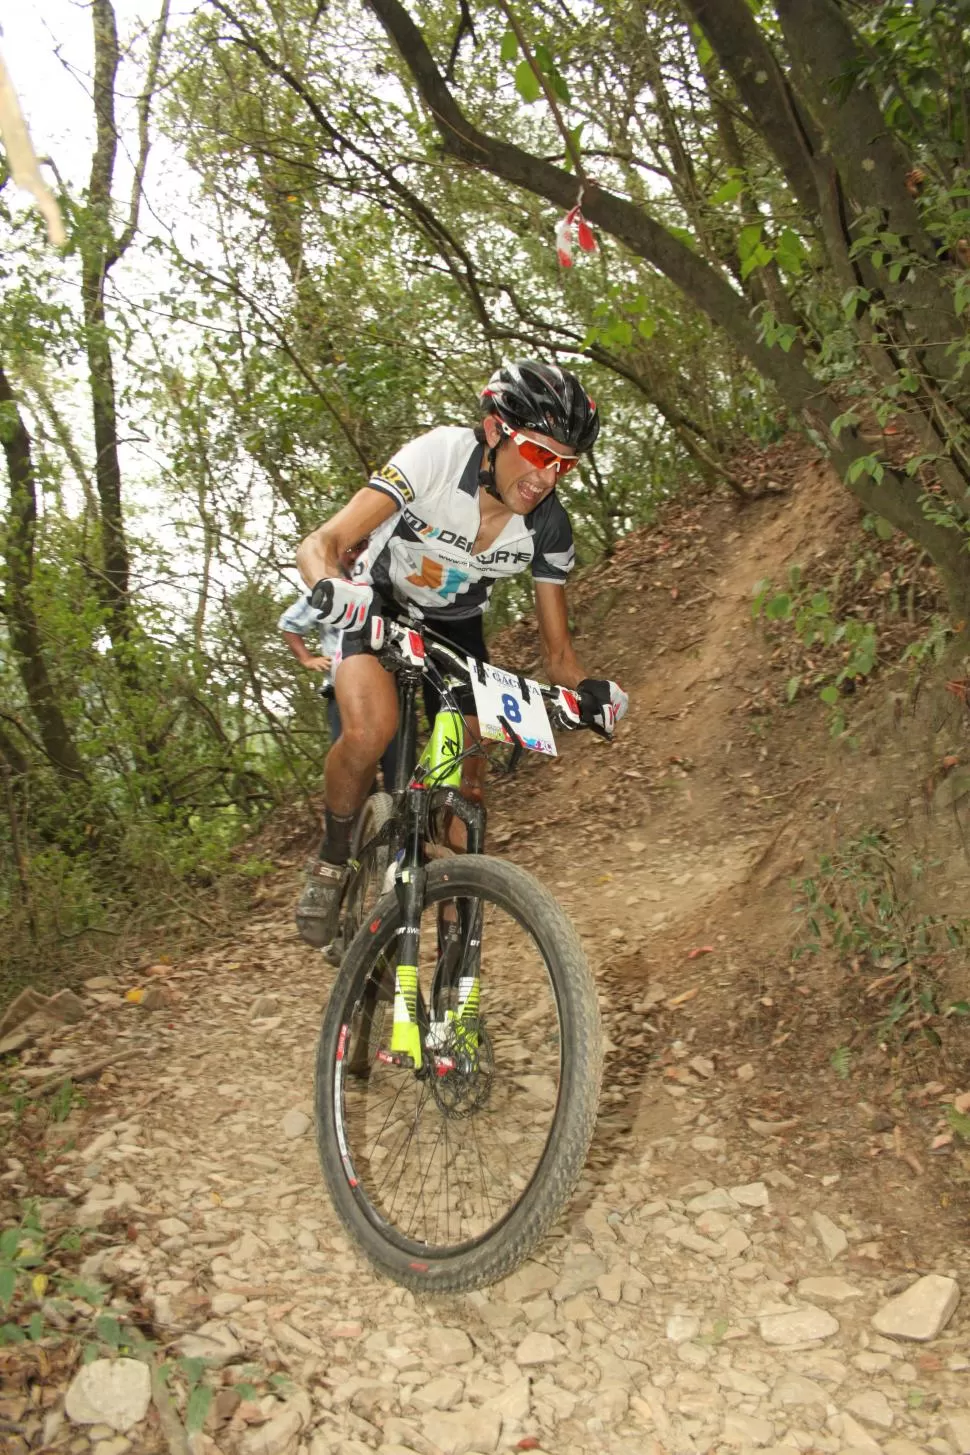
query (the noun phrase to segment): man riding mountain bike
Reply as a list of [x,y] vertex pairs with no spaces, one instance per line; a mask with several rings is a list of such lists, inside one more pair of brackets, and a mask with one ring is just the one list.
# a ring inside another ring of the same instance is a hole
[[[577,657],[569,634],[564,584],[574,561],[572,529],[554,487],[596,441],[600,423],[596,408],[575,375],[554,365],[524,359],[501,367],[481,395],[482,422],[476,429],[442,426],[404,445],[347,505],[299,545],[296,562],[311,595],[333,600],[326,618],[344,627],[342,654],[334,685],[344,731],[328,754],[325,771],[325,834],[317,859],[310,864],[295,918],[300,935],[316,948],[328,945],[336,931],[355,817],[370,788],[379,759],[398,728],[398,704],[394,680],[370,650],[368,616],[376,592],[383,610],[418,608],[428,625],[467,655],[488,661],[481,618],[496,580],[531,569],[542,658],[551,682],[577,691],[581,720],[609,737],[629,702],[617,683],[588,677]],[[461,792],[472,801],[482,801],[486,761],[472,756],[463,762]],[[364,536],[369,541],[350,582],[340,580],[340,554]],[[471,733],[478,735],[473,701],[459,702]]]

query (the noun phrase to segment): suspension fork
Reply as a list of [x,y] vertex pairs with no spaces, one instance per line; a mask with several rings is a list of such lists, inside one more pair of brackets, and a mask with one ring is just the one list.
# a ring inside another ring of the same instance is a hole
[[420,952],[420,929],[426,889],[427,871],[422,862],[421,843],[427,829],[428,807],[426,790],[421,786],[409,786],[406,790],[406,819],[408,831],[402,859],[395,877],[395,889],[401,914],[394,992],[392,1033],[390,1050],[393,1057],[407,1057],[417,1071],[423,1066],[422,1034],[419,1001],[418,971]]

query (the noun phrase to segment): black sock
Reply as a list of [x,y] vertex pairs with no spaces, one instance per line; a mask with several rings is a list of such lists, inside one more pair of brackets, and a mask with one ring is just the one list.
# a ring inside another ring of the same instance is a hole
[[326,862],[337,865],[344,865],[349,859],[352,830],[356,815],[336,815],[325,807],[325,836],[319,852],[319,857]]

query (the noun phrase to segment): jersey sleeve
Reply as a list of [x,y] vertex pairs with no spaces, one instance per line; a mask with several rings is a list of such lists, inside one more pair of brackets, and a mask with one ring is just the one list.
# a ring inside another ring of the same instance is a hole
[[534,551],[531,566],[531,573],[535,581],[564,585],[575,561],[575,554],[572,529],[568,516],[557,496],[549,496],[537,512],[534,522]]
[[435,430],[403,445],[381,469],[374,473],[368,482],[370,486],[389,496],[401,510],[428,492],[434,486],[436,453],[434,445]]

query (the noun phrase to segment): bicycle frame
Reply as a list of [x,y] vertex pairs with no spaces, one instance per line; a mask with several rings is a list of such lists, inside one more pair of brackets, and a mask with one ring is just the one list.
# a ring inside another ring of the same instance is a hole
[[[424,1062],[421,1025],[429,1016],[419,997],[420,928],[427,874],[424,849],[433,810],[449,810],[467,826],[467,853],[482,853],[486,819],[483,808],[464,799],[458,790],[461,780],[461,761],[467,753],[479,750],[477,744],[470,749],[464,746],[465,723],[456,705],[448,706],[449,690],[443,686],[443,701],[433,723],[429,741],[417,763],[417,695],[426,667],[403,662],[397,670],[400,707],[399,749],[393,793],[397,821],[405,827],[403,851],[395,872],[395,888],[402,916],[394,986],[392,1035],[387,1059],[422,1070]],[[459,967],[473,962],[476,971],[458,977],[458,1008],[450,1013],[462,1026],[466,1043],[477,1044],[477,1013],[481,994],[476,952],[481,914],[465,913]]]

